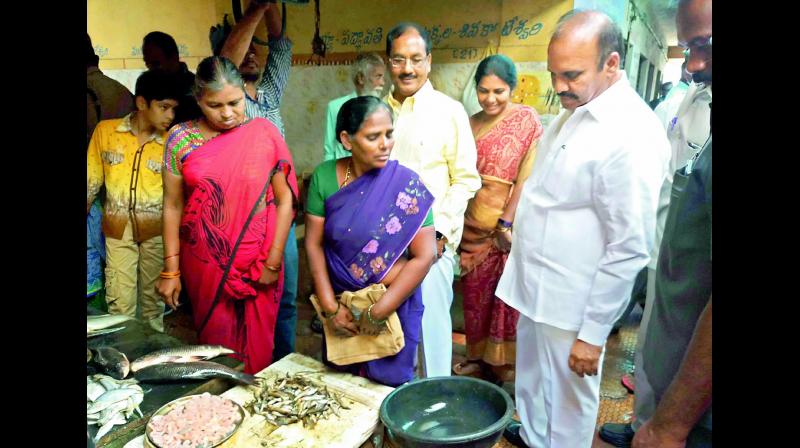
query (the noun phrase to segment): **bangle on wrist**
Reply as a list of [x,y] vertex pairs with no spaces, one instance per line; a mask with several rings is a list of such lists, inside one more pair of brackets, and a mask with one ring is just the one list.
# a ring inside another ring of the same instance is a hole
[[167,256],[163,258],[164,260],[165,261],[169,259],[174,257],[178,257],[180,254],[181,253],[176,253],[176,254],[168,256]]
[[340,308],[341,303],[337,300],[337,302],[336,300],[337,306],[335,311],[331,313],[327,313],[321,305],[320,306],[321,311],[323,318],[328,319],[335,317],[338,312]]
[[384,324],[387,322],[388,318],[380,320],[375,320],[372,318],[371,311],[375,303],[372,303],[368,308],[366,313],[368,321],[372,324],[376,326],[379,326]]
[[168,279],[179,278],[180,276],[180,270],[172,272],[168,272],[162,271],[160,274],[160,278],[164,279]]
[[513,222],[504,220],[505,219],[499,218],[498,217],[497,225],[498,229],[500,227],[508,228],[506,229],[511,229],[513,225]]
[[280,272],[281,268],[281,264],[280,263],[276,266],[272,266],[267,263],[264,264],[265,268],[273,272]]

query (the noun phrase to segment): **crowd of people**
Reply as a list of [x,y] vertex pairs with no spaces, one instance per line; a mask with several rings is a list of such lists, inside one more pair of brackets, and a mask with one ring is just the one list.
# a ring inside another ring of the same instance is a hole
[[[333,367],[395,387],[421,376],[473,375],[496,383],[514,381],[518,420],[507,427],[504,435],[514,446],[589,447],[594,436],[606,340],[646,277],[646,296],[635,361],[635,418],[631,424],[603,424],[599,436],[615,446],[655,447],[711,446],[711,0],[681,0],[676,15],[678,38],[685,51],[686,86],[673,88],[653,111],[631,86],[622,65],[626,46],[618,26],[602,12],[574,10],[559,19],[548,45],[547,68],[564,110],[544,129],[535,109],[511,101],[518,80],[514,61],[500,53],[481,60],[473,78],[481,111],[469,117],[461,103],[435,89],[428,77],[433,63],[431,39],[423,26],[403,21],[387,33],[385,58],[373,53],[360,54],[351,66],[354,92],[328,103],[322,161],[313,172],[305,201],[305,246],[314,289],[313,301],[326,328],[322,358]],[[294,222],[300,201],[292,154],[285,140],[280,105],[289,75],[292,48],[274,3],[252,2],[242,18],[192,73],[180,60],[174,39],[158,30],[144,36],[143,55],[148,69],[137,80],[134,94],[101,73],[87,35],[87,295],[104,288],[108,312],[138,317],[163,332],[163,314],[189,301],[199,343],[221,344],[235,351],[248,373],[256,373],[294,350],[298,262]],[[343,365],[327,358],[330,349],[351,337],[381,338],[401,329],[403,339],[389,354]],[[462,286],[468,360],[453,365],[451,306],[456,272]],[[269,54],[263,69],[256,55],[254,34],[262,20],[267,24]],[[366,298],[366,308],[349,307],[344,295]]]

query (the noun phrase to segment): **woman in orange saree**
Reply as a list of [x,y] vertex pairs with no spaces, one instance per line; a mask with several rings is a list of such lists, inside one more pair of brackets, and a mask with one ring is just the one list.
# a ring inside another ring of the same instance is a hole
[[454,366],[453,371],[458,375],[480,376],[495,382],[512,381],[515,360],[516,326],[519,313],[495,296],[494,292],[504,268],[510,246],[511,226],[518,198],[513,192],[529,173],[535,153],[535,145],[542,133],[542,127],[537,113],[533,108],[511,102],[511,93],[516,85],[517,77],[513,62],[504,55],[493,55],[480,62],[475,77],[478,98],[482,110],[470,118],[478,154],[478,169],[484,185],[470,202],[465,216],[464,231],[460,247],[461,278],[468,361]]

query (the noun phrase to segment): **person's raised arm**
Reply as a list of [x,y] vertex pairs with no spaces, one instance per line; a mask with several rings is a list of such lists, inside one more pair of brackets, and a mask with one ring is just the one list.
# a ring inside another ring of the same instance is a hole
[[230,59],[237,67],[241,65],[246,55],[258,24],[265,15],[265,11],[271,8],[275,10],[275,5],[268,3],[261,4],[251,1],[242,19],[234,25],[221,50],[220,56]]
[[277,6],[274,1],[271,1],[264,15],[268,33],[268,37],[271,39],[277,39],[281,37],[283,32],[281,16]]

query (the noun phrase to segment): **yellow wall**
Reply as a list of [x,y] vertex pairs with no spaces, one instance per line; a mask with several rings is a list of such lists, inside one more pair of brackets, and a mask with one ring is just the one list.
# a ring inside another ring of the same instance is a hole
[[210,27],[217,22],[218,0],[87,0],[87,30],[97,53],[101,58],[100,69],[145,69],[141,54],[141,43],[144,36],[151,31],[163,31],[173,36],[178,44],[181,58],[193,72],[201,59],[212,54],[208,37]]
[[[434,48],[434,60],[440,62],[463,62],[479,60],[488,44],[501,45],[500,51],[520,62],[545,60],[547,42],[557,19],[572,7],[573,0],[470,0],[448,1],[414,0],[320,0],[320,34],[334,53],[366,51],[385,52],[385,35],[397,22],[414,21],[430,29]],[[314,35],[314,2],[304,6],[288,6],[288,33],[296,43],[295,53],[311,54],[311,41]]]
[[[480,60],[486,47],[500,45],[499,51],[519,62],[545,60],[547,43],[557,18],[572,7],[574,0],[469,0],[447,1],[415,0],[321,0],[321,36],[329,43],[329,52],[348,53],[360,51],[375,51],[383,53],[385,46],[385,35],[396,23],[406,20],[415,21],[432,30],[435,62],[468,62]],[[182,59],[192,71],[201,59],[211,54],[208,34],[210,27],[221,22],[225,12],[233,19],[231,0],[87,0],[87,14],[88,30],[104,69],[134,69],[145,68],[141,56],[141,41],[144,35],[153,30],[165,31],[176,39]],[[313,2],[305,5],[287,5],[287,33],[295,41],[295,54],[310,54],[315,22]],[[260,26],[257,36],[265,38],[264,26]]]

